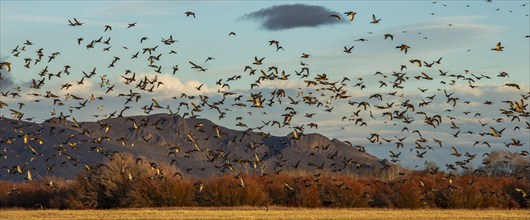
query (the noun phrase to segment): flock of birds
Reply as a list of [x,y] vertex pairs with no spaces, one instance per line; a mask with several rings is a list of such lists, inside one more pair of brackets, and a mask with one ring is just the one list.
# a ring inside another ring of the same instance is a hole
[[[446,163],[447,170],[469,169],[469,164],[478,156],[445,144],[444,140],[423,133],[422,129],[451,129],[451,135],[457,138],[464,133],[476,139],[473,146],[492,146],[484,137],[501,138],[511,131],[515,134],[510,142],[503,143],[507,147],[520,147],[528,144],[516,137],[527,138],[530,129],[528,103],[530,91],[522,91],[529,86],[508,82],[499,86],[513,90],[513,97],[508,97],[500,103],[484,100],[481,107],[470,107],[476,103],[458,95],[458,91],[450,92],[452,86],[464,84],[472,89],[477,89],[483,81],[501,81],[509,78],[507,71],[496,74],[477,74],[465,69],[461,74],[443,71],[442,60],[410,59],[390,73],[375,72],[371,77],[377,82],[377,92],[360,99],[352,96],[353,92],[363,92],[372,85],[365,83],[365,78],[346,76],[337,79],[322,73],[313,73],[310,68],[312,55],[304,52],[300,56],[300,69],[291,74],[280,66],[268,65],[266,57],[255,56],[247,65],[242,66],[242,74],[220,79],[216,82],[217,92],[209,96],[205,94],[195,95],[182,93],[171,100],[156,100],[156,91],[165,86],[165,82],[159,79],[159,75],[170,73],[177,76],[181,68],[176,64],[170,67],[161,65],[163,58],[177,53],[171,46],[178,42],[171,34],[154,46],[147,46],[127,58],[114,56],[106,68],[119,68],[124,59],[140,62],[147,61],[147,68],[157,74],[139,77],[135,71],[123,68],[122,82],[113,82],[107,75],[101,74],[101,66],[86,70],[76,69],[70,65],[54,68],[54,61],[62,52],[48,52],[43,48],[35,48],[38,44],[28,40],[12,49],[10,58],[23,60],[24,66],[15,66],[7,61],[0,62],[1,74],[14,74],[31,72],[40,67],[36,78],[32,79],[27,88],[1,88],[0,110],[11,113],[13,119],[32,121],[24,112],[25,103],[21,100],[30,97],[31,102],[50,102],[50,117],[72,121],[75,128],[83,129],[83,124],[75,120],[75,112],[106,99],[124,100],[123,109],[112,112],[93,115],[97,120],[128,116],[125,112],[132,109],[148,97],[153,97],[144,105],[139,107],[146,115],[156,111],[196,118],[203,110],[217,114],[219,120],[223,120],[235,109],[246,111],[250,117],[275,117],[256,126],[244,124],[244,114],[235,116],[235,126],[267,135],[266,131],[288,127],[294,139],[300,139],[306,129],[319,129],[318,121],[302,123],[322,114],[333,116],[336,111],[334,103],[347,103],[349,114],[337,119],[337,124],[345,123],[349,126],[369,128],[372,122],[382,121],[389,127],[393,127],[402,133],[402,137],[386,135],[373,130],[366,139],[371,144],[395,145],[397,150],[389,150],[391,162],[400,163],[402,151],[412,145],[409,150],[418,158],[423,158],[428,151],[438,148],[451,148],[451,155],[458,159],[456,163]],[[43,144],[38,133],[25,133],[23,128],[15,128],[18,137],[0,139],[0,146],[4,149],[0,160],[10,157],[5,150],[17,138],[23,138],[29,153],[40,155],[27,143],[34,141],[38,144]],[[89,40],[82,38],[73,39],[81,49],[92,50],[100,49],[104,54],[112,51],[111,36],[101,37]],[[87,97],[70,93],[69,89],[83,85],[89,80],[97,82],[103,95],[99,96],[93,94]],[[412,81],[424,83],[439,81],[441,88],[419,88],[421,98],[407,98],[406,84]],[[287,88],[259,89],[264,82],[278,82],[282,81],[304,82],[305,87],[292,91]],[[208,70],[203,64],[216,61],[214,57],[207,57],[204,62],[188,61],[191,71],[203,72],[212,71],[210,66]],[[26,174],[31,181],[31,168],[18,165],[2,167],[12,174]],[[236,91],[229,88],[243,78],[252,79],[249,91]],[[459,124],[462,117],[474,119],[479,130],[463,130]],[[440,114],[423,111],[435,103],[447,103],[450,107]],[[78,80],[65,82],[55,89],[47,86],[72,73]],[[272,39],[267,43],[278,52],[286,52],[280,41]],[[499,42],[491,48],[483,48],[490,53],[502,53],[505,47]],[[84,22],[74,18],[65,23],[73,28],[83,28]],[[407,54],[413,47],[403,43],[394,47],[402,54]],[[131,119],[123,126],[131,126],[137,131],[146,125]],[[196,146],[198,153],[203,151],[193,134],[187,134],[188,141]],[[346,141],[354,150],[365,151],[363,144]],[[500,113],[496,118],[485,118],[480,110]],[[268,109],[277,106],[285,107],[284,111],[274,116]],[[355,22],[356,11],[344,12],[350,22]],[[81,144],[69,139],[66,143],[75,150]],[[147,37],[141,37],[138,42],[142,45],[153,42]],[[109,24],[102,27],[102,33],[111,33],[113,29]],[[394,41],[394,34],[386,33],[382,38],[387,41]],[[187,19],[192,19],[199,15],[188,10],[185,14]],[[355,46],[344,46],[343,53],[351,54]],[[381,18],[372,15],[371,24],[381,23]],[[529,154],[526,147],[517,151],[526,158]],[[105,134],[114,128],[105,124],[101,124]],[[342,15],[332,14],[329,19],[342,19]],[[220,137],[224,134],[218,129],[211,132]],[[477,110],[457,112],[458,107]],[[125,87],[125,91],[115,91],[117,85]],[[177,108],[170,108],[169,102],[177,102]],[[93,137],[93,143],[101,142],[101,137]],[[126,29],[135,28],[136,22],[127,25]],[[227,37],[236,38],[236,32],[230,32]],[[200,123],[195,126],[198,132],[203,129]],[[199,92],[205,84],[201,84],[195,88]],[[173,154],[183,153],[176,147]],[[494,104],[500,105],[500,109],[492,108]],[[100,113],[104,106],[97,106]],[[259,161],[259,156],[255,155],[255,160]],[[299,167],[299,162],[291,166]],[[153,169],[159,168],[154,164]]]

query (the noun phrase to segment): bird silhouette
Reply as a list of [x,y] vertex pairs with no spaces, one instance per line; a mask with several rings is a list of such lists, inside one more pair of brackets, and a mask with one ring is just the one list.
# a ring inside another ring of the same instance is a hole
[[351,52],[354,47],[354,46],[349,47],[349,48],[345,46],[344,45],[344,49],[343,52],[347,53],[351,53]]
[[491,50],[496,51],[498,52],[503,51],[504,47],[505,46],[501,46],[501,42],[498,42],[495,47],[496,48],[492,48]]
[[193,18],[196,18],[196,16],[194,12],[188,11],[186,12],[185,13],[186,17],[193,16]]
[[374,16],[376,15],[372,15],[372,21],[369,23],[374,24],[378,24],[379,23],[381,19],[378,19]]
[[343,13],[348,16],[350,21],[350,22],[354,20],[355,16],[357,13],[353,11],[350,11]]

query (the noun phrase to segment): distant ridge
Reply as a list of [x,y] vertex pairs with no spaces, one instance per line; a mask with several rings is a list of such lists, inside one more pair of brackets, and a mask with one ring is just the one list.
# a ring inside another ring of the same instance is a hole
[[52,118],[40,124],[4,118],[0,120],[0,132],[1,160],[0,180],[24,180],[29,169],[34,179],[40,176],[57,176],[69,179],[74,177],[84,169],[97,166],[114,153],[128,153],[147,162],[164,162],[177,167],[184,176],[204,177],[226,173],[253,172],[263,175],[290,171],[312,173],[333,172],[359,174],[366,176],[376,176],[391,168],[399,168],[399,166],[359,150],[344,142],[335,139],[331,140],[321,134],[301,134],[297,140],[292,133],[286,136],[275,136],[248,129],[244,131],[233,130],[215,124],[207,119],[197,118],[184,118],[178,115],[162,114],[125,117],[105,119],[94,122],[79,122],[56,118]]

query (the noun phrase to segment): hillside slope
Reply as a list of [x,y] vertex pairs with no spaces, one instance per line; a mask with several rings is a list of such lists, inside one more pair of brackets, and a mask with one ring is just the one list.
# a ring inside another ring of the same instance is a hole
[[0,137],[1,161],[0,180],[22,180],[28,177],[28,170],[33,179],[42,176],[59,176],[67,179],[72,178],[84,169],[91,169],[102,163],[111,155],[118,152],[131,154],[145,162],[166,163],[177,167],[183,175],[199,177],[235,172],[253,172],[262,174],[277,173],[288,171],[313,172],[336,172],[369,175],[377,175],[386,169],[397,166],[360,150],[336,139],[331,140],[319,134],[302,134],[296,139],[291,132],[286,136],[273,136],[261,132],[233,130],[219,126],[206,119],[188,118],[166,114],[105,119],[95,122],[77,122],[64,119],[54,118],[40,124],[6,119],[0,120]]

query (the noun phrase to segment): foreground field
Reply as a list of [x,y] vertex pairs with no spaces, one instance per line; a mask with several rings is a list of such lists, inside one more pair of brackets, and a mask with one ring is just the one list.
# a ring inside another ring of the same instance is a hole
[[465,219],[530,219],[530,210],[437,210],[431,209],[427,210],[369,209],[308,209],[294,208],[272,207],[267,211],[263,208],[245,207],[239,207],[237,208],[186,208],[164,209],[126,209],[104,210],[29,210],[7,209],[0,211],[0,219],[434,219],[438,218]]

